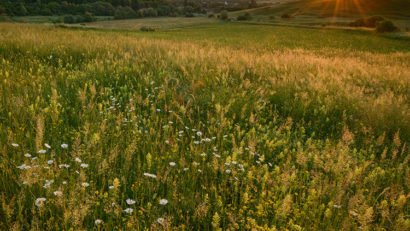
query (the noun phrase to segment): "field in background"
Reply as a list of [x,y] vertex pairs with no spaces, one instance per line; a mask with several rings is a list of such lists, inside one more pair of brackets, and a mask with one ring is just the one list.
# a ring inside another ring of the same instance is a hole
[[87,28],[92,28],[115,29],[138,30],[142,27],[147,27],[155,29],[167,29],[183,27],[192,26],[200,24],[206,24],[218,22],[219,20],[211,18],[203,17],[194,17],[190,18],[184,17],[160,17],[156,18],[152,18],[130,19],[124,20],[104,21],[88,23],[85,24]]
[[[392,20],[403,30],[408,30],[410,27],[410,5],[388,4],[381,7],[372,7],[368,1],[361,1],[361,12],[356,6],[353,0],[349,0],[351,4],[347,4],[344,8],[339,6],[338,11],[334,10],[337,8],[335,0],[296,0],[285,2],[281,1],[271,6],[262,7],[254,9],[250,9],[241,11],[233,12],[229,15],[234,18],[245,13],[249,13],[253,16],[252,22],[259,22],[286,25],[320,26],[327,25],[346,26],[351,22],[359,18],[369,16],[380,15]],[[285,14],[293,17],[291,18],[281,18]],[[342,6],[346,2],[341,2]]]
[[96,29],[66,28],[44,25],[0,23],[0,230],[67,230],[71,229],[128,230],[148,228],[155,230],[185,229],[190,230],[358,230],[408,230],[410,226],[409,184],[410,96],[410,50],[408,37],[382,36],[366,31],[331,30],[219,22],[157,31],[153,33]]

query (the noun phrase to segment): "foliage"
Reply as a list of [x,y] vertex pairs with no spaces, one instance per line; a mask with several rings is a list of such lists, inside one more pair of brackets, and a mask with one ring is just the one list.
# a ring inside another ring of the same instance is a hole
[[301,230],[410,230],[409,206],[409,95],[408,79],[410,63],[408,41],[375,36],[370,33],[239,24],[231,25],[221,22],[217,24],[151,33],[106,32],[35,25],[4,23],[0,25],[0,143],[0,230]]
[[391,32],[395,32],[399,30],[398,28],[392,21],[388,20],[384,20],[379,22],[378,22],[376,26],[376,32],[380,33]]
[[248,13],[243,14],[245,15],[239,15],[237,18],[238,22],[239,21],[251,20],[252,18],[252,16]]
[[114,15],[115,19],[123,19],[136,18],[137,16],[136,12],[131,8],[129,7],[120,7],[122,6],[118,7],[117,8]]
[[229,19],[228,18],[228,12],[226,10],[222,10],[224,11],[221,11],[220,15],[220,19],[225,20]]

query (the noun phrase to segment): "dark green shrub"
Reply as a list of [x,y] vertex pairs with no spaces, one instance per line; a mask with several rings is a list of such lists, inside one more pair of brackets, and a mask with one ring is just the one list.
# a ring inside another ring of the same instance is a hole
[[89,12],[93,13],[93,15],[100,16],[113,16],[115,12],[115,8],[108,2],[99,1],[89,4],[86,10]]
[[65,15],[63,19],[64,23],[69,24],[75,23],[75,19],[73,15]]
[[209,13],[208,18],[214,18],[216,16],[214,14],[210,14]]
[[84,20],[82,21],[87,22],[92,22],[94,21],[94,17],[92,13],[89,12],[85,12],[85,13],[83,17]]
[[115,19],[123,19],[136,18],[137,16],[136,12],[131,8],[129,7],[125,7],[119,6],[115,11],[115,16],[114,14]]
[[385,20],[385,18],[380,16],[374,16],[367,18],[365,21],[365,23],[366,27],[375,28],[377,24],[378,23]]
[[147,32],[151,32],[155,31],[155,29],[150,27],[146,27],[144,26],[140,28],[140,31]]
[[185,17],[194,17],[194,14],[192,13],[187,13],[186,12]]
[[291,15],[287,14],[289,13],[285,13],[281,15],[281,18],[287,19],[291,18]]
[[243,21],[250,20],[252,19],[252,16],[248,13],[243,14],[245,15],[241,15],[237,17],[238,22],[239,21]]
[[366,26],[365,21],[365,19],[361,18],[359,19],[358,19],[353,22],[349,23],[349,26],[354,27],[364,27]]
[[220,15],[220,19],[225,20],[229,19],[228,18],[228,12],[226,10],[222,10],[224,11],[221,11]]
[[388,20],[383,20],[385,21],[378,22],[376,26],[376,32],[380,33],[393,32],[399,31],[399,29],[392,21]]

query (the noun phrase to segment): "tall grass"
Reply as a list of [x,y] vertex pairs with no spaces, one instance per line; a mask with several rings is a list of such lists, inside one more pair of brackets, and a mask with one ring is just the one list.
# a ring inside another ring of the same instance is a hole
[[137,230],[141,229],[234,230],[342,230],[356,229],[375,230],[408,230],[410,226],[409,209],[409,155],[408,150],[409,130],[409,55],[408,51],[388,53],[323,50],[291,49],[270,50],[243,48],[228,44],[203,43],[152,38],[124,34],[62,29],[35,25],[0,24],[0,148],[0,228],[6,230],[89,230]]

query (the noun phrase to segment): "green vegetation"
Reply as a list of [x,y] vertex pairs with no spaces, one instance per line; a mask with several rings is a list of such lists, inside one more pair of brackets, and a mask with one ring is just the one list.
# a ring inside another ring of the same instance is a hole
[[[318,29],[224,22],[203,17],[196,20],[215,20],[210,23],[181,28],[173,26],[150,33],[144,31],[118,30],[63,28],[52,25],[0,23],[0,230],[13,230],[249,230],[410,230],[409,178],[410,102],[410,50],[408,37],[383,36],[366,31]],[[144,22],[149,29],[147,19],[118,20],[118,22]],[[185,24],[192,19],[174,18]],[[88,26],[108,22],[91,22]]]

